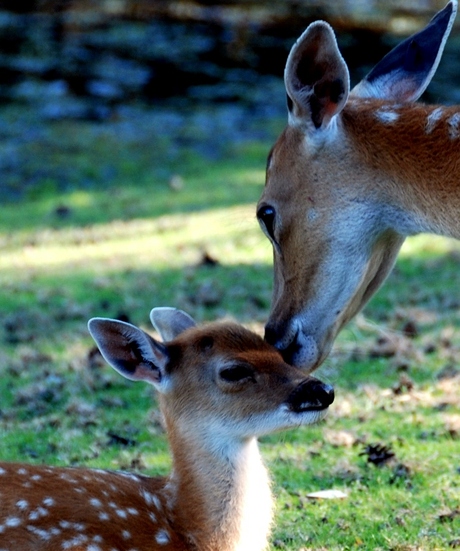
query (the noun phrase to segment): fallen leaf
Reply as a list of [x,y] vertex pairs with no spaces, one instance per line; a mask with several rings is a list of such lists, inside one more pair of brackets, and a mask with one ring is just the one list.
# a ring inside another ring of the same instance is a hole
[[347,494],[339,490],[330,489],[328,490],[322,490],[306,494],[306,497],[313,499],[343,499],[347,497]]
[[452,438],[456,438],[460,437],[460,414],[445,414],[443,417],[444,423],[447,431]]
[[460,508],[457,508],[452,510],[444,512],[438,515],[438,518],[441,523],[451,522],[456,518],[460,516]]
[[356,442],[356,438],[351,432],[343,430],[325,430],[324,435],[326,441],[335,447],[349,447],[353,446]]

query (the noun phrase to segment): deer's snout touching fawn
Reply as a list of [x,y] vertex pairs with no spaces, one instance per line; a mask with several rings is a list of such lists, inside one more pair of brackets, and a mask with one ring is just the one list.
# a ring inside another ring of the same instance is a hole
[[98,318],[90,320],[89,329],[106,361],[127,379],[146,381],[156,387],[172,454],[172,472],[167,478],[153,478],[129,473],[81,468],[63,468],[0,462],[0,551],[132,551],[169,550],[226,551],[235,550],[256,551],[266,548],[272,516],[272,503],[269,480],[258,450],[257,437],[271,432],[316,422],[322,418],[335,397],[331,387],[285,363],[278,351],[251,332],[235,324],[217,323],[200,327],[184,312],[170,308],[153,309],[150,318],[165,342],[159,342],[135,326],[120,321]]

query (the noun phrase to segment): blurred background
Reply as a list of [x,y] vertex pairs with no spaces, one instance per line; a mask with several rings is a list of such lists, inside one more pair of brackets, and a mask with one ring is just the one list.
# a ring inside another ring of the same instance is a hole
[[[56,121],[89,121],[98,124],[126,121],[116,127],[120,140],[131,139],[137,134],[146,141],[151,133],[171,138],[177,147],[190,145],[211,158],[218,157],[230,140],[271,139],[269,120],[286,115],[282,77],[285,60],[291,45],[310,22],[319,18],[329,21],[337,32],[340,47],[349,66],[354,84],[399,40],[420,28],[445,4],[444,0],[276,0],[269,2],[242,0],[215,2],[179,0],[10,0],[0,2],[0,111],[4,120],[0,134],[0,191],[3,199],[17,199],[43,181],[62,190],[85,184],[89,176],[57,167],[36,165],[29,143],[43,138],[43,127]],[[460,102],[460,58],[457,54],[458,39],[450,38],[440,69],[425,98],[431,102]],[[99,177],[109,181],[114,171],[107,167]],[[183,127],[193,125],[185,133]]]

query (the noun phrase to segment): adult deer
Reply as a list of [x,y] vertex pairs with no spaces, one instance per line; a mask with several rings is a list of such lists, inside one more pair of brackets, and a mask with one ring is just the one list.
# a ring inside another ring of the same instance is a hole
[[266,173],[266,185],[257,209],[257,216],[274,249],[274,289],[272,307],[265,334],[266,340],[276,346],[290,363],[312,372],[326,358],[339,331],[366,303],[377,290],[391,270],[405,237],[423,231],[460,238],[460,107],[426,106],[415,102],[427,87],[437,67],[457,10],[457,1],[453,0],[430,21],[426,28],[399,44],[349,93],[349,74],[330,25],[321,21],[311,24],[294,45],[288,57],[284,75],[289,113],[288,124],[269,154]]
[[172,474],[165,478],[153,478],[127,473],[75,468],[62,468],[0,462],[0,549],[11,551],[132,551],[136,550],[211,551],[260,551],[266,547],[272,514],[272,504],[268,477],[259,453],[256,438],[262,434],[319,421],[334,398],[333,389],[284,362],[279,352],[256,335],[236,324],[211,324],[201,328],[184,312],[170,308],[152,309],[151,319],[165,342],[158,342],[141,330],[127,323],[99,318],[90,319],[89,329],[106,361],[127,379],[146,381],[156,387],[173,458]]

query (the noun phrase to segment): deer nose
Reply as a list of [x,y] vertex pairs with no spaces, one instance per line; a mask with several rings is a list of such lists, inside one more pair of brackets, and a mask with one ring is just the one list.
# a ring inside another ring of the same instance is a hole
[[331,404],[333,403],[335,395],[333,387],[314,378],[309,378],[301,383],[297,388],[292,391],[288,399],[288,405],[294,412],[299,413],[306,411],[319,411],[325,409]]
[[294,358],[299,349],[299,345],[297,341],[298,331],[287,331],[285,324],[274,324],[269,322],[265,327],[265,332],[264,337],[265,341],[278,349],[281,353],[285,361],[293,365]]
[[283,332],[281,328],[273,324],[268,323],[265,327],[265,332],[264,337],[265,341],[274,346],[281,349],[281,339]]

